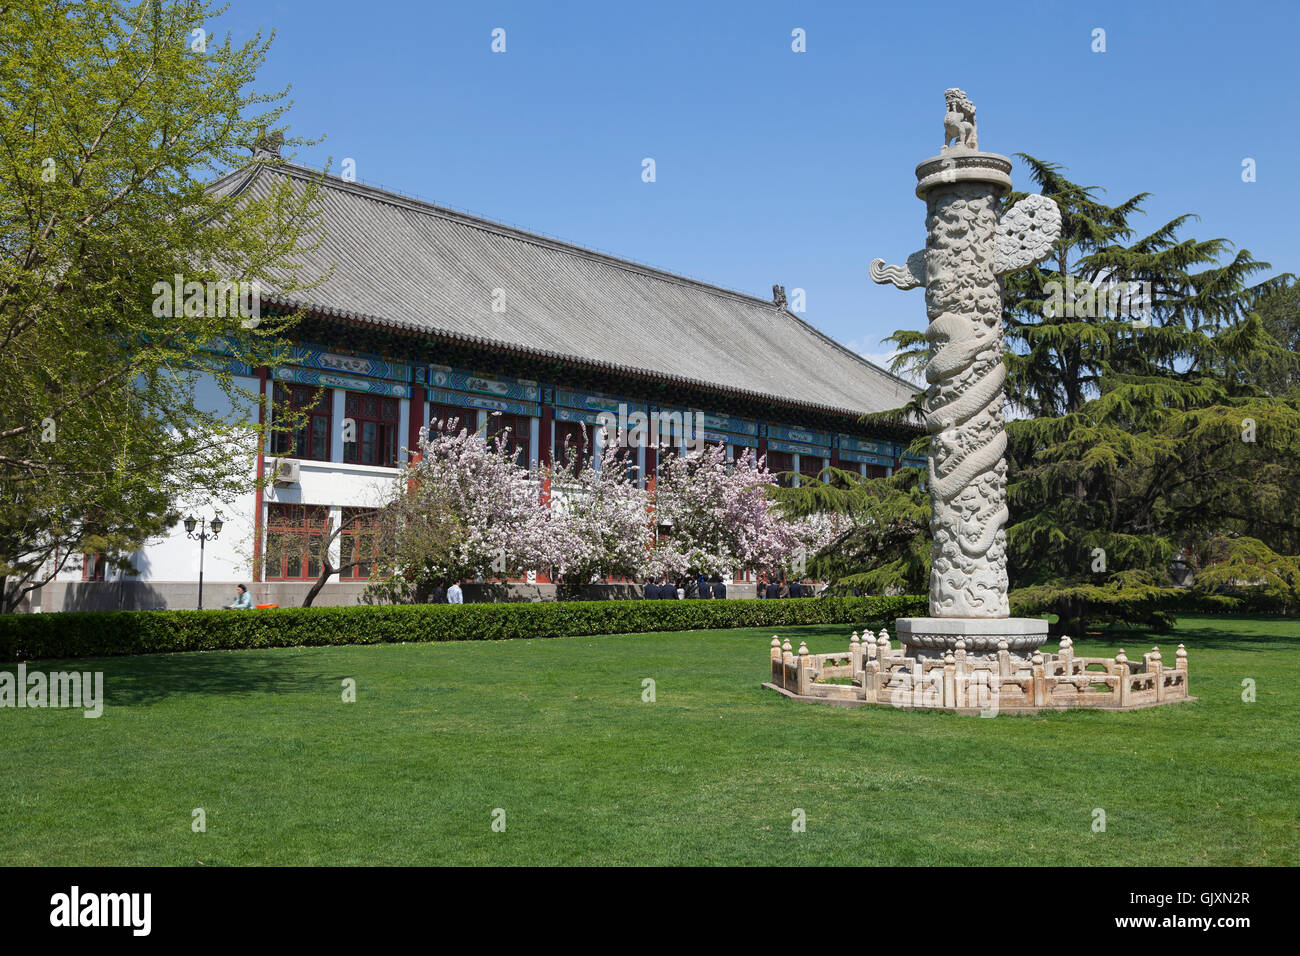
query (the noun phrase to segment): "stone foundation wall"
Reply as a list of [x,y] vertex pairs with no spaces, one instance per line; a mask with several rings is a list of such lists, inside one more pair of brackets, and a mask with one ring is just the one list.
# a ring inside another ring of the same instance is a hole
[[[18,608],[22,612],[93,611],[162,609],[193,609],[197,607],[198,587],[197,582],[54,582],[35,592]],[[467,603],[494,602],[525,602],[567,600],[625,600],[642,599],[642,584],[616,583],[577,585],[511,583],[468,583],[461,586]],[[203,591],[204,609],[219,608],[234,601],[237,583],[247,583],[254,604],[276,604],[282,607],[299,607],[311,587],[311,582],[267,582],[205,581]],[[315,598],[313,607],[358,605],[366,583],[334,580],[328,583]],[[753,597],[753,587],[728,586],[728,600]]]

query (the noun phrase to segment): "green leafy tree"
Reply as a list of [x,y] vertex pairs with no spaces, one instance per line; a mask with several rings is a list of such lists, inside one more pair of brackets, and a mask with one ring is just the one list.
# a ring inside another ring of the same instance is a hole
[[[1293,464],[1300,452],[1300,406],[1295,401],[1240,395],[1213,378],[1189,381],[1116,375],[1102,378],[1102,394],[1070,415],[1011,423],[1009,496],[1015,522],[1008,530],[1008,567],[1018,588],[1011,597],[1019,612],[1050,611],[1060,615],[1060,630],[1078,635],[1090,624],[1113,622],[1165,627],[1171,622],[1171,561],[1180,556],[1193,570],[1198,588],[1228,589],[1244,594],[1262,592],[1280,605],[1295,605],[1300,541],[1300,472]],[[1208,340],[1206,348],[1258,353],[1263,329],[1256,320]]]
[[[261,316],[258,283],[273,283],[281,293],[311,285],[291,264],[313,237],[314,188],[294,191],[286,185],[255,196],[206,187],[211,178],[249,162],[249,149],[282,143],[283,93],[263,94],[250,90],[270,43],[259,35],[239,45],[203,32],[219,11],[202,2],[15,0],[0,11],[0,283],[0,576],[0,608],[11,611],[24,595],[93,552],[125,568],[128,554],[175,522],[179,503],[188,491],[227,502],[253,482],[258,394],[240,386],[229,371],[208,369],[224,397],[217,405],[196,391],[197,371],[211,365],[214,346],[250,366],[274,365],[292,316]],[[183,303],[162,294],[178,277],[186,284]],[[258,161],[274,163],[275,149],[266,149]]]
[[775,488],[770,492],[785,518],[795,521],[817,515],[833,515],[841,519],[839,535],[807,559],[806,573],[813,578],[830,582],[831,594],[873,594],[924,593],[928,587],[930,553],[928,492],[924,489],[925,470],[906,466],[887,478],[865,478],[856,473],[837,468],[826,469],[819,480],[803,476],[800,487]]
[[1271,396],[1281,397],[1300,389],[1300,283],[1292,281],[1270,291],[1260,299],[1255,308],[1266,331],[1278,344],[1279,348],[1267,350],[1252,357],[1249,364],[1242,367],[1227,367],[1224,374],[1255,382]]

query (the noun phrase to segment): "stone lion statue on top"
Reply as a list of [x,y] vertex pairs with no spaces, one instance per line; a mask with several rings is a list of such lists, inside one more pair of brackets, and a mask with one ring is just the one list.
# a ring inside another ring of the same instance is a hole
[[956,88],[950,88],[945,91],[947,110],[944,120],[945,141],[943,149],[948,150],[955,139],[955,147],[978,150],[976,123],[976,109],[963,90]]

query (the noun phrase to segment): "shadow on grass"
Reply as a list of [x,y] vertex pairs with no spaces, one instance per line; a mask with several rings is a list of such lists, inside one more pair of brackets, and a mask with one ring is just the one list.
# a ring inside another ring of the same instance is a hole
[[285,694],[314,690],[331,680],[336,687],[346,675],[331,676],[304,672],[302,659],[295,656],[241,651],[194,653],[42,663],[41,668],[48,671],[73,670],[103,670],[105,675],[105,696],[110,705],[125,706],[148,705],[172,696],[209,695],[228,697],[263,694]]

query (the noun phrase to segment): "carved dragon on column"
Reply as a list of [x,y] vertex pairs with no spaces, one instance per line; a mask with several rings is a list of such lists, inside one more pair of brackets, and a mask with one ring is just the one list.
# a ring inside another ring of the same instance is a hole
[[1002,359],[1002,276],[1046,259],[1060,233],[1061,217],[1054,201],[1040,195],[1028,195],[999,218],[1002,173],[990,179],[955,175],[950,170],[996,160],[1009,171],[1009,160],[976,151],[975,109],[960,89],[946,92],[945,142],[955,138],[957,144],[943,147],[940,164],[943,171],[924,181],[928,232],[926,248],[909,256],[904,266],[887,266],[881,258],[869,264],[872,280],[905,289],[925,286],[930,352],[925,376],[930,386],[923,405],[925,423],[932,436],[929,455],[933,545],[929,612],[935,617],[1008,618],[1006,552],[1006,439],[1003,417],[1005,369]]

